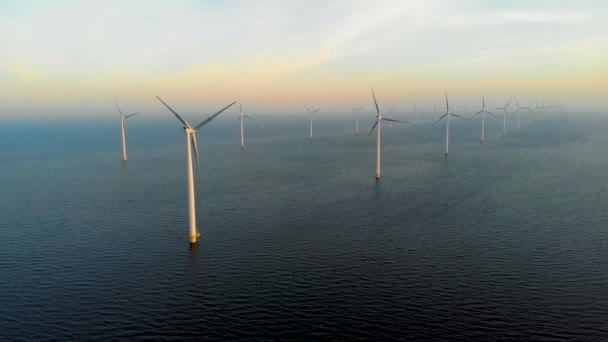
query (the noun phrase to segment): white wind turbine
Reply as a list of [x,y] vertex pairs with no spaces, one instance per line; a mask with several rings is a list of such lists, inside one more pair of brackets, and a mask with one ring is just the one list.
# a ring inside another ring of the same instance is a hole
[[380,113],[378,104],[372,87],[370,86],[377,114],[377,119],[375,123],[369,133],[368,138],[377,126],[377,168],[375,177],[378,181],[381,177],[381,171],[380,167],[381,163],[381,122],[384,121],[395,122],[410,123],[406,121],[397,120],[390,118],[386,118],[382,117],[381,113]]
[[241,149],[243,149],[245,145],[244,144],[244,119],[246,118],[251,120],[255,120],[255,119],[245,114],[244,114],[241,100],[239,97],[238,101],[240,109],[240,114],[238,118],[236,119],[240,121],[240,127]]
[[481,136],[480,143],[483,144],[485,137],[485,115],[486,113],[497,118],[495,115],[490,112],[486,110],[485,101],[485,94],[484,92],[482,99],[482,108],[480,111],[473,115],[473,117],[478,115],[481,114],[482,116]]
[[316,110],[311,110],[310,108],[306,106],[306,110],[307,109],[309,113],[310,125],[310,132],[309,139],[312,140],[313,138],[313,128],[312,124],[313,114],[317,113],[320,109],[321,108],[314,109]]
[[359,132],[359,121],[360,111],[366,107],[364,106],[357,108],[353,107],[352,109],[356,112],[356,132],[354,133],[358,134]]
[[523,109],[525,109],[530,111],[529,120],[528,118],[528,123],[529,125],[533,117],[535,108],[536,108],[536,100],[534,99],[532,100],[531,100],[529,105],[525,107],[520,108]]
[[454,116],[467,120],[467,119],[454,113],[451,113],[447,95],[447,91],[445,92],[446,108],[446,113],[442,115],[439,119],[434,122],[437,123],[443,119],[445,117],[447,117],[446,130],[446,137],[445,156],[447,157],[449,153],[449,137],[450,117]]
[[126,140],[125,129],[126,123],[125,121],[126,119],[136,115],[140,113],[133,113],[125,116],[116,102],[114,102],[120,114],[121,122],[122,145],[123,155],[123,162],[127,162],[128,158],[127,156],[126,145]]
[[543,100],[542,104],[543,105],[536,107],[542,111],[539,112],[540,116],[539,119],[542,119],[542,112],[548,113],[551,107],[552,108],[561,106],[559,105],[550,105],[546,98],[543,98]]
[[414,125],[418,125],[418,111],[422,109],[423,108],[418,107],[416,101],[414,101],[414,108],[415,120]]
[[[395,106],[389,107],[390,106],[385,106],[386,109],[389,110],[389,114],[392,118],[393,116],[393,111],[399,106]],[[389,125],[389,127],[392,127],[392,122],[390,122]]]
[[196,227],[195,198],[193,172],[192,153],[195,157],[200,174],[200,168],[196,135],[197,130],[209,123],[212,120],[227,109],[236,103],[236,101],[225,107],[216,113],[212,115],[197,125],[193,127],[187,122],[175,111],[159,97],[156,96],[159,101],[173,113],[180,122],[184,125],[184,129],[186,136],[187,162],[188,199],[189,217],[189,241],[191,245],[195,244],[200,234]]
[[516,109],[514,113],[517,113],[517,129],[520,129],[520,106],[516,97],[512,98],[514,99],[516,105]]
[[506,132],[506,116],[508,113],[507,109],[513,100],[513,98],[511,98],[506,104],[505,106],[496,108],[494,109],[499,109],[503,111],[503,136],[505,136]]

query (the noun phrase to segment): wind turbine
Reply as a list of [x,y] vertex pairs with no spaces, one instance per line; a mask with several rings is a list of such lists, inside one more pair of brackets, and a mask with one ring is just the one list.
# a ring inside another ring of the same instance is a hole
[[445,117],[447,117],[446,130],[446,139],[445,156],[447,157],[449,153],[449,134],[450,120],[450,116],[454,116],[467,120],[467,119],[463,117],[449,111],[450,108],[448,100],[447,91],[445,92],[446,108],[446,113],[442,115],[439,119],[434,122],[437,123],[443,119]]
[[316,110],[311,110],[310,108],[306,106],[306,110],[307,109],[309,113],[310,125],[310,134],[309,139],[312,140],[313,138],[313,129],[312,122],[313,114],[314,114],[320,110],[320,108],[314,109]]
[[498,107],[494,109],[498,109],[503,110],[503,137],[506,133],[506,116],[508,113],[507,109],[512,101],[513,101],[513,98],[511,98],[504,107]]
[[418,107],[416,101],[414,101],[414,108],[415,120],[414,125],[417,125],[418,123],[418,110],[420,110],[423,108]]
[[127,156],[126,145],[125,124],[125,120],[138,114],[140,114],[136,112],[125,116],[116,102],[114,102],[120,114],[121,122],[122,145],[123,155],[123,162],[127,162],[128,158]]
[[225,107],[216,113],[210,116],[197,125],[193,127],[187,122],[175,111],[159,97],[156,96],[159,101],[176,116],[177,119],[184,125],[184,129],[186,136],[187,162],[188,199],[189,217],[189,241],[191,245],[195,244],[200,234],[196,227],[195,201],[195,197],[193,173],[192,153],[196,159],[198,169],[200,174],[200,167],[198,155],[198,150],[196,136],[196,132],[220,114],[237,102],[236,101]]
[[[389,110],[390,116],[393,117],[393,111],[399,106],[388,107],[390,106],[385,106],[385,108]],[[392,122],[390,122],[389,125],[389,127],[392,127]]]
[[550,105],[546,98],[543,98],[543,102],[541,106],[537,107],[537,108],[542,110],[543,111],[539,112],[540,115],[540,119],[542,119],[542,112],[548,113],[549,109],[555,107],[559,107],[559,105]]
[[359,132],[359,121],[360,111],[366,107],[364,106],[357,108],[353,107],[352,109],[356,112],[356,134],[360,133]]
[[381,159],[381,122],[383,121],[409,123],[410,122],[405,121],[397,120],[390,118],[386,118],[382,117],[381,113],[380,113],[378,104],[372,87],[370,86],[377,114],[377,119],[375,123],[367,136],[369,137],[377,126],[377,168],[375,177],[378,181],[381,177],[381,171],[380,167]]
[[474,117],[480,114],[482,115],[481,138],[479,143],[483,144],[485,136],[485,115],[486,113],[497,118],[494,114],[486,110],[485,101],[485,94],[484,92],[482,99],[482,109],[478,112],[472,116]]
[[[534,114],[534,111],[536,107],[536,100],[534,99],[532,100],[531,100],[529,105],[525,107],[520,108],[522,109],[526,109],[530,111],[530,115],[529,118],[528,123],[530,123]],[[534,103],[534,107],[533,105]]]
[[516,97],[512,98],[515,100],[516,105],[516,109],[514,113],[517,113],[517,128],[519,131],[520,127],[520,115],[519,110],[520,112],[520,106]]
[[240,109],[240,114],[238,118],[236,119],[240,121],[240,127],[241,145],[241,149],[245,148],[244,147],[244,118],[246,118],[252,120],[256,120],[251,117],[245,114],[244,114],[241,101],[239,97],[238,101]]

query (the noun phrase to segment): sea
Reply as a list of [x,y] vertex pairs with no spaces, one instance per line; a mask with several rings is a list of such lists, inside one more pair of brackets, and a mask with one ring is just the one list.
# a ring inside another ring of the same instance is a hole
[[119,117],[103,119],[3,120],[0,124],[0,341],[200,340],[209,341],[327,340],[340,341],[608,341],[608,117],[565,110],[550,112],[530,122],[524,112],[519,130],[514,115],[508,118],[506,135],[502,136],[502,121],[487,117],[486,143],[479,143],[480,121],[451,118],[450,155],[444,158],[445,122],[433,124],[431,116],[424,116],[418,125],[382,123],[382,180],[375,181],[376,135],[367,136],[375,118],[371,113],[363,114],[357,135],[352,113],[322,114],[314,117],[314,139],[310,141],[307,116],[250,114],[259,120],[245,122],[245,149],[239,147],[239,124],[234,113],[223,115],[199,131],[200,173],[195,172],[197,227],[201,234],[197,246],[189,247],[185,139],[180,123],[160,108],[157,116],[142,114],[127,120],[128,163],[122,163]]

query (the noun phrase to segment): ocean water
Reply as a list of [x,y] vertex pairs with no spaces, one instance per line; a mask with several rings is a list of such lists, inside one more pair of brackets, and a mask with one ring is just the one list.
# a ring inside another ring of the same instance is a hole
[[351,116],[319,116],[315,121],[315,139],[310,143],[306,118],[266,119],[263,128],[257,123],[247,123],[245,151],[239,148],[238,123],[230,117],[214,122],[200,131],[201,176],[197,181],[197,219],[201,237],[195,250],[188,247],[184,134],[175,119],[148,119],[143,115],[128,121],[129,164],[121,163],[119,122],[8,122],[0,125],[0,340],[232,340],[255,341],[288,339],[478,341],[513,340],[555,341],[559,340],[608,341],[608,135],[608,119],[571,114],[550,115],[517,131],[511,118],[505,138],[498,122],[490,122],[486,144],[478,143],[479,121],[453,121],[450,157],[443,158],[444,124],[383,127],[383,179],[375,182],[375,138],[366,138],[372,116],[361,121],[362,133],[355,136]]

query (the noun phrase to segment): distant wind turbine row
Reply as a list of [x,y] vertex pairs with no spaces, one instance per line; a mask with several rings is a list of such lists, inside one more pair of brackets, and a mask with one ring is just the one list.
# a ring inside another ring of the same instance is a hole
[[[254,118],[245,114],[240,98],[215,113],[193,127],[165,102],[158,95],[157,98],[183,125],[186,141],[187,192],[188,202],[189,230],[189,242],[195,245],[200,234],[196,226],[195,193],[193,163],[192,156],[196,159],[197,173],[200,178],[200,162],[196,135],[197,131],[209,123],[219,115],[238,102],[239,103],[240,113],[237,119],[240,123],[240,146],[242,150],[245,146],[244,135],[244,119],[255,120]],[[376,129],[377,135],[377,158],[375,180],[381,180],[381,143],[382,121],[388,121],[391,126],[393,122],[410,124],[411,122],[395,119],[392,115],[397,106],[385,106],[389,113],[390,117],[383,116],[373,89],[370,87],[373,103],[376,113],[376,120],[367,136],[369,137]],[[531,121],[537,108],[545,111],[560,105],[549,105],[544,99],[542,106],[538,106],[536,100],[532,100],[528,106],[520,107],[518,100],[514,96],[502,107],[495,108],[503,111],[503,137],[506,133],[506,116],[509,112],[508,108],[514,102],[516,106],[514,113],[517,113],[517,127],[520,128],[520,110],[529,110]],[[433,125],[446,118],[446,126],[445,157],[449,155],[450,131],[450,117],[454,116],[465,120],[469,119],[453,112],[446,90],[445,95],[445,113],[437,118],[438,105],[434,104],[433,108],[434,118]],[[140,113],[124,114],[119,106],[115,101],[115,106],[120,114],[123,158],[125,164],[128,159],[127,154],[125,129],[127,119]],[[485,93],[483,94],[481,110],[471,116],[471,118],[481,115],[481,132],[480,143],[484,144],[485,134],[485,113],[498,119],[496,115],[486,109]],[[306,106],[310,122],[310,132],[309,139],[313,140],[313,115],[319,112],[320,108],[312,109]],[[356,113],[355,133],[359,133],[359,119],[360,113],[366,106],[352,108]],[[421,109],[414,100],[414,124],[418,124],[418,113]]]

